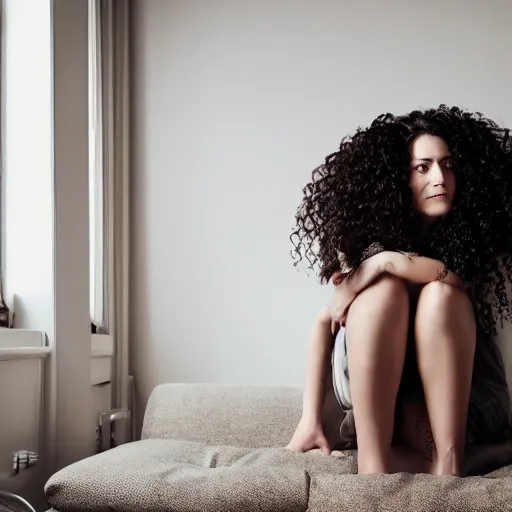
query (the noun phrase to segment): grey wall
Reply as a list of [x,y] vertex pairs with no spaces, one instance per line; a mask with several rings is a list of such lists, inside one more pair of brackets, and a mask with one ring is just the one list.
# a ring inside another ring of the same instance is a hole
[[166,382],[209,382],[251,384],[302,385],[305,363],[305,350],[311,323],[330,293],[316,279],[296,270],[289,255],[289,235],[303,187],[313,169],[329,153],[336,150],[342,136],[387,110],[396,113],[445,103],[482,111],[500,121],[512,125],[512,104],[510,100],[512,35],[509,30],[512,6],[507,0],[479,1],[317,1],[141,0],[134,2],[133,85],[133,308],[131,369],[136,379],[138,406],[142,407],[155,384]]

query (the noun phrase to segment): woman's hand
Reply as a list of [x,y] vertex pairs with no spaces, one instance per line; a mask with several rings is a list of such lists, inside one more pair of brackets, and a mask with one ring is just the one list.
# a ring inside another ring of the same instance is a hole
[[332,321],[340,325],[345,325],[346,318],[350,307],[352,303],[359,293],[372,284],[383,272],[387,259],[379,253],[363,261],[357,270],[346,273],[335,273],[332,278],[332,282],[335,286],[334,294],[329,307]]
[[286,449],[294,452],[306,452],[318,448],[326,455],[330,455],[331,449],[327,440],[324,434],[320,419],[313,419],[303,415],[290,442],[286,447]]
[[347,278],[338,283],[335,287],[334,293],[329,307],[332,323],[331,329],[334,333],[336,324],[344,326],[350,306],[356,297],[356,294],[354,288],[348,280]]

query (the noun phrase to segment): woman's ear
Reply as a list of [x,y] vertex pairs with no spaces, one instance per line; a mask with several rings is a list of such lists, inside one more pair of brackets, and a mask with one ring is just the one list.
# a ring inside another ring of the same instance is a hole
[[331,281],[334,286],[338,286],[343,280],[344,275],[341,272],[337,271],[332,275]]

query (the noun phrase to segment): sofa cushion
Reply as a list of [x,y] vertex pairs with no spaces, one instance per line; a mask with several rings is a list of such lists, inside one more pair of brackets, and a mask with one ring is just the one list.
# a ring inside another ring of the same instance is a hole
[[212,445],[248,446],[256,448],[283,446],[291,439],[302,412],[302,390],[298,388],[256,386],[235,386],[208,384],[167,384],[158,386],[153,390],[145,411],[142,439],[178,439],[190,441],[207,442]]
[[500,478],[469,477],[465,478],[443,477],[436,477],[428,475],[395,474],[391,475],[344,475],[341,488],[339,476],[325,475],[312,478],[310,486],[309,511],[379,511],[436,512],[503,512],[511,510],[512,496],[512,466],[507,471],[508,476]]
[[109,508],[118,511],[173,511],[177,510],[262,511],[298,511],[307,509],[309,479],[308,470],[316,468],[319,472],[341,474],[351,472],[352,457],[343,462],[314,452],[298,456],[281,448],[259,449],[208,446],[203,443],[152,439],[128,444],[78,462],[53,475],[45,486],[48,503],[59,512],[97,511]]
[[[432,512],[446,509],[454,511],[489,510],[498,511],[508,509],[512,500],[512,465],[486,477],[458,478],[400,474],[363,476],[355,475],[356,464],[353,456],[326,456],[318,452],[295,454],[280,448],[257,449],[207,445],[203,443],[160,439],[151,439],[128,444],[78,462],[60,471],[50,478],[45,489],[49,504],[57,512],[67,512],[116,510],[120,512],[169,511],[292,511],[357,510],[361,512],[377,510],[423,511]],[[509,450],[508,459],[512,459],[512,445],[507,445],[501,452]]]

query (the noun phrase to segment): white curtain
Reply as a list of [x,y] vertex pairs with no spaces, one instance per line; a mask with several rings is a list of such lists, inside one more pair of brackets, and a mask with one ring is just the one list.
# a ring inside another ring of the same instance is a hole
[[129,90],[129,0],[91,0],[90,16],[95,16],[97,30],[92,34],[98,50],[92,54],[94,65],[91,99],[96,103],[91,103],[92,119],[96,128],[91,137],[95,146],[94,159],[96,171],[90,174],[96,177],[96,186],[92,187],[92,193],[96,193],[96,203],[90,218],[95,221],[101,218],[97,235],[91,244],[91,260],[93,264],[91,286],[91,317],[94,324],[112,336],[114,344],[114,356],[112,370],[112,408],[129,408],[128,381],[129,314]]
[[109,293],[109,328],[114,340],[114,358],[112,382],[112,408],[128,408],[128,352],[129,322],[129,67],[129,0],[101,0],[101,24],[102,82],[104,141],[104,167],[107,174],[106,201],[108,208],[107,251],[108,255]]

